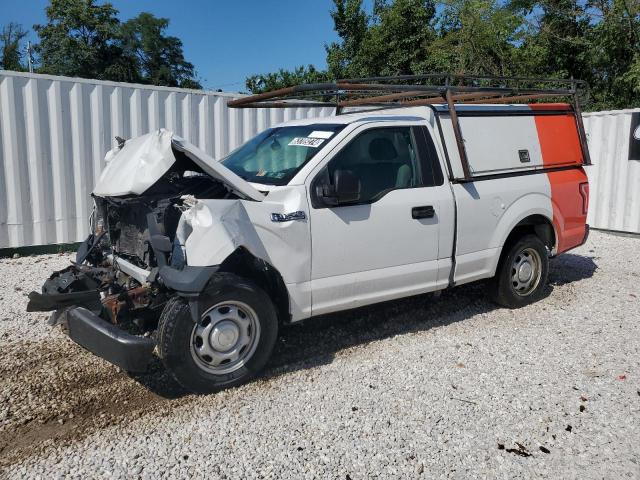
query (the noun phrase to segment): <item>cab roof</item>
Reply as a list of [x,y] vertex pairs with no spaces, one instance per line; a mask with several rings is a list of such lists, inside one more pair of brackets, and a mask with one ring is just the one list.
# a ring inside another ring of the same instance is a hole
[[[449,112],[449,106],[443,103],[427,106],[384,108],[373,109],[369,106],[337,115],[297,119],[284,122],[278,126],[291,126],[321,124],[347,124],[364,122],[423,121],[431,121],[435,112],[445,114]],[[457,113],[472,112],[485,112],[530,111],[531,107],[526,104],[455,104]],[[558,109],[570,109],[570,104],[546,104],[552,105]]]

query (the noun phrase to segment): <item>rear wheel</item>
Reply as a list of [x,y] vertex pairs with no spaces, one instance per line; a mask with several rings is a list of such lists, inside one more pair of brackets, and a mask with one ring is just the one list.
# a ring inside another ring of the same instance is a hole
[[529,233],[505,248],[494,277],[490,281],[488,287],[489,295],[494,302],[509,308],[518,308],[536,301],[542,297],[548,274],[548,252],[540,238]]
[[201,306],[198,321],[194,322],[188,303],[178,296],[170,300],[163,311],[158,326],[158,345],[160,356],[165,366],[176,380],[187,389],[199,393],[207,393],[244,383],[262,370],[271,355],[277,335],[278,324],[275,310],[271,301],[265,292],[251,282],[231,274],[223,274],[200,298]]

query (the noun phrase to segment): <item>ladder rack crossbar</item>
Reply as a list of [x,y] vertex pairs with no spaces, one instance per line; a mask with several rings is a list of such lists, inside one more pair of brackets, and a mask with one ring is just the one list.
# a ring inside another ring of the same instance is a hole
[[227,104],[232,108],[294,108],[327,107],[334,108],[337,115],[341,114],[345,108],[362,107],[381,109],[443,104],[451,120],[464,172],[464,180],[471,180],[470,169],[456,107],[462,104],[502,104],[532,102],[553,102],[564,99],[574,107],[566,112],[574,115],[585,164],[591,164],[580,109],[580,97],[588,98],[589,89],[587,83],[581,80],[519,77],[484,76],[445,74],[425,74],[387,77],[380,76],[361,78],[342,79],[332,82],[301,84],[234,99]]

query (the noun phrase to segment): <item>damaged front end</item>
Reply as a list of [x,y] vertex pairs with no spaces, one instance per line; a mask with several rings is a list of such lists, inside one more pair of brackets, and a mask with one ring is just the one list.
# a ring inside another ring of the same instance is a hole
[[200,199],[261,199],[261,194],[192,145],[164,130],[122,143],[106,155],[107,165],[93,193],[95,206],[91,221],[91,234],[80,246],[72,265],[51,275],[39,292],[30,292],[27,311],[52,311],[50,325],[62,325],[72,339],[83,347],[128,371],[139,372],[146,370],[155,346],[154,335],[160,313],[169,299],[176,294],[192,295],[203,288],[217,267],[188,267],[185,246],[191,227],[184,214],[194,207]]
[[[89,350],[128,371],[135,372],[145,371],[155,345],[150,335],[153,328],[153,320],[166,300],[166,295],[156,282],[150,282],[130,275],[120,268],[119,262],[109,248],[107,236],[92,234],[82,245],[72,265],[51,275],[45,282],[41,292],[30,292],[27,311],[53,311],[48,324],[61,326],[74,341]],[[81,259],[87,251],[86,260]]]

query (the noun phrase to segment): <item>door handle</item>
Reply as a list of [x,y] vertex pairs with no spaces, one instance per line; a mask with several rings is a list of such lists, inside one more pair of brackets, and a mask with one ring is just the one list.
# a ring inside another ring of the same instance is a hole
[[415,219],[432,218],[436,215],[433,206],[419,206],[417,207],[413,207],[411,213],[412,211],[412,218]]

